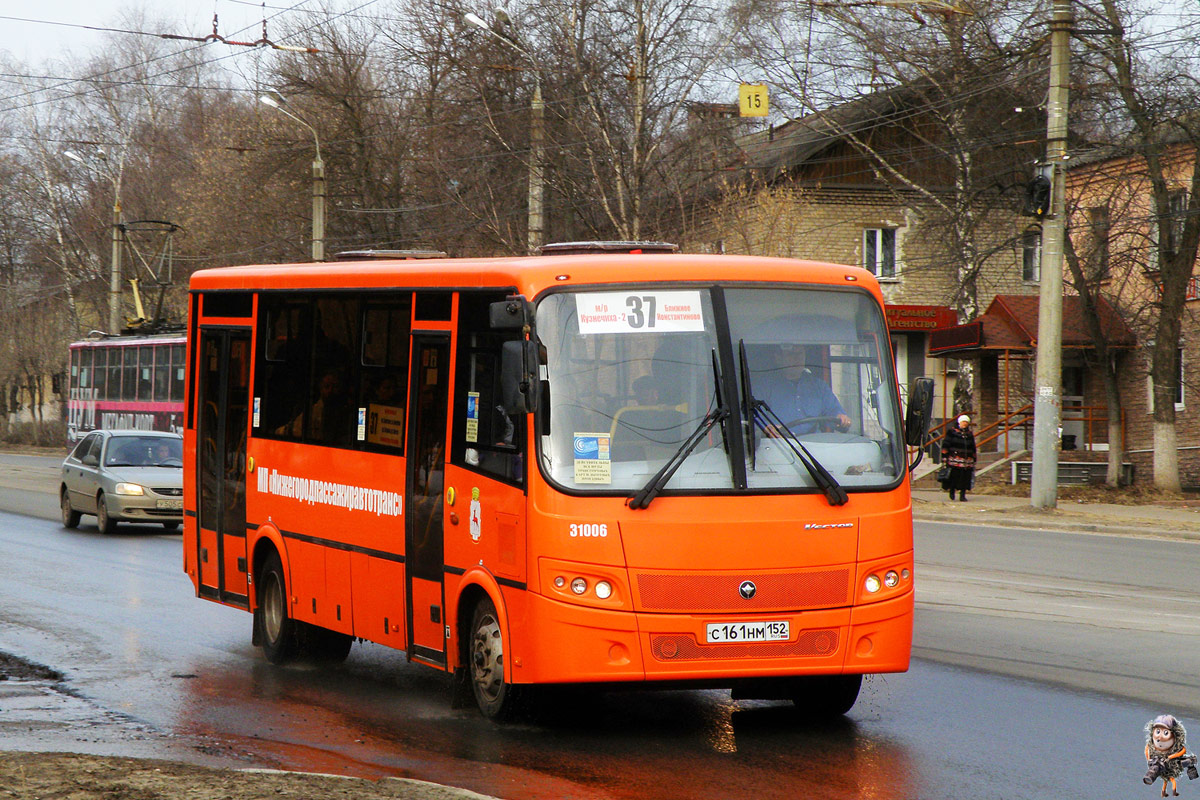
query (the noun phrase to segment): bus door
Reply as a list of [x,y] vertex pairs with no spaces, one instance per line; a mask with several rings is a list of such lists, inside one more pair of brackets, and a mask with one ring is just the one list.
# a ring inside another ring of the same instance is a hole
[[413,334],[412,343],[410,409],[408,436],[406,534],[406,597],[409,657],[438,665],[446,664],[443,577],[443,503],[449,394],[449,334]]
[[246,554],[246,465],[249,401],[250,333],[248,329],[200,328],[200,352],[197,486],[199,531],[197,561],[199,566],[201,594],[219,601],[248,608],[248,592]]

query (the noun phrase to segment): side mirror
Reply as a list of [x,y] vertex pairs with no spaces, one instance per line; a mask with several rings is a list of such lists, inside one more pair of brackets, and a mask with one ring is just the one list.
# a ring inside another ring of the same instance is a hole
[[82,464],[93,467],[98,466],[99,460],[97,456],[90,453],[85,455],[80,459]]
[[909,390],[907,411],[905,421],[905,441],[907,445],[917,447],[924,445],[930,426],[933,402],[934,398],[934,382],[932,378],[924,377],[917,377],[911,382]]
[[523,340],[503,342],[501,353],[501,400],[506,414],[530,413],[536,410],[540,389],[538,377],[539,367],[537,346],[535,342]]
[[495,330],[521,330],[528,326],[532,323],[532,307],[523,295],[510,295],[504,301],[491,303],[489,307],[489,319],[490,327]]

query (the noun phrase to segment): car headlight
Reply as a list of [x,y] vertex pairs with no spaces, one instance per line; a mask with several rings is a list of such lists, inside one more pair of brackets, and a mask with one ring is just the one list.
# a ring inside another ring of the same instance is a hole
[[133,495],[140,496],[146,494],[143,486],[137,484],[121,482],[116,484],[114,491],[119,495]]

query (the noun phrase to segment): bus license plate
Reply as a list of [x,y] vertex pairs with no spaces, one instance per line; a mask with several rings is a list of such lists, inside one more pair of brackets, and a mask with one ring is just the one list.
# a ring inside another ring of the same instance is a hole
[[182,498],[178,499],[159,499],[155,502],[158,509],[167,510],[182,510],[183,504]]
[[787,641],[790,637],[790,627],[788,620],[776,621],[717,623],[707,624],[707,643],[721,643],[773,641]]

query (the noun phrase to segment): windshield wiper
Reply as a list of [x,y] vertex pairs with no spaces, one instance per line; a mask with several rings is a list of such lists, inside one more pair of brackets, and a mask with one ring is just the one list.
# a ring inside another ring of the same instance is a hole
[[751,388],[751,380],[744,340],[739,340],[739,366],[741,381],[741,414],[747,429],[746,433],[749,446],[750,467],[753,472],[756,468],[756,453],[757,447],[754,411],[756,401]]
[[770,433],[768,424],[776,430],[787,434],[783,439],[825,495],[830,505],[839,506],[848,502],[848,494],[833,476],[807,449],[790,428],[765,401],[755,398],[752,392],[744,342],[739,340],[739,361],[743,392],[742,397],[743,413],[749,421],[748,432],[751,460],[751,468],[754,469],[756,448],[755,429],[759,428],[766,434]]
[[687,458],[714,426],[720,422],[723,442],[727,455],[729,449],[725,423],[730,414],[723,401],[723,388],[715,351],[712,358],[716,392],[716,401],[714,407],[703,419],[700,424],[681,445],[661,469],[640,489],[627,500],[627,506],[635,510],[647,508],[661,490]]

